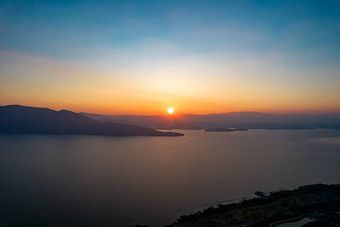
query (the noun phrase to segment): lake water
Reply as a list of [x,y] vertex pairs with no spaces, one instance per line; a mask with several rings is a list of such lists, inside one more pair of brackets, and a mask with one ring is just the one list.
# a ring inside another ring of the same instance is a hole
[[198,131],[176,130],[185,133],[185,137],[140,137],[122,138],[95,136],[13,135],[0,135],[0,226],[130,226],[137,223],[155,226],[160,226],[174,222],[180,215],[200,209],[215,203],[251,196],[258,190],[267,192],[284,188],[291,189],[301,185],[319,183],[340,183],[340,130],[253,130],[242,132],[229,132],[219,133]]
[[310,218],[304,218],[300,220],[295,222],[287,223],[276,225],[276,227],[301,227],[301,226],[311,222],[312,222],[316,221]]

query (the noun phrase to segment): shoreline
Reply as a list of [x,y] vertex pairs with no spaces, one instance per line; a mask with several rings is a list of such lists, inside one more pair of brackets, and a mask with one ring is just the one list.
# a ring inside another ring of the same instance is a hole
[[183,226],[277,226],[280,224],[292,222],[291,220],[300,220],[304,217],[311,217],[318,222],[322,221],[325,222],[340,224],[340,184],[324,185],[326,184],[314,184],[310,185],[301,186],[293,190],[281,190],[264,195],[234,203],[226,204],[220,204],[211,206],[206,209],[190,214],[183,215],[175,222],[166,227]]

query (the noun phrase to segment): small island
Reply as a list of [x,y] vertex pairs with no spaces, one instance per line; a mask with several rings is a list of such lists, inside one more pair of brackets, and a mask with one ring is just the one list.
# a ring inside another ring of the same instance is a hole
[[209,128],[205,129],[205,132],[227,132],[242,131],[248,131],[248,129],[246,128],[229,128],[220,127],[216,128]]

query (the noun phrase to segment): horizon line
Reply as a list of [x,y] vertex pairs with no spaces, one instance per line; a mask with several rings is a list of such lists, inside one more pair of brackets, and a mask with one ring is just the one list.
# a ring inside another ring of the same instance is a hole
[[149,117],[156,116],[175,116],[196,115],[201,115],[199,116],[208,115],[214,115],[229,114],[236,113],[234,114],[241,113],[253,113],[271,115],[319,115],[336,114],[340,114],[340,110],[339,112],[317,112],[313,113],[303,112],[294,112],[276,113],[272,113],[257,111],[232,111],[228,112],[210,113],[203,114],[191,113],[177,113],[179,114],[173,113],[175,114],[170,115],[166,113],[162,114],[149,114],[151,115],[145,114],[109,114],[97,113],[82,111],[76,111],[63,108],[57,110],[49,107],[33,106],[17,104],[10,104],[1,106],[0,107],[13,106],[29,107],[31,108],[48,109],[53,110],[58,112],[63,110],[70,111],[75,113],[86,114],[100,115],[107,116],[151,116]]

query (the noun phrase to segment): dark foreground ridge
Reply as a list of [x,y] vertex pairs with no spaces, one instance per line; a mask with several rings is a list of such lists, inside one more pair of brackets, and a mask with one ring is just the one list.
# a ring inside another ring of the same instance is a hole
[[311,222],[302,226],[340,226],[340,184],[332,185],[315,184],[315,185],[302,186],[294,190],[283,190],[276,192],[272,192],[268,194],[260,192],[256,192],[257,198],[245,200],[241,202],[209,208],[203,211],[188,215],[182,215],[174,224],[168,225],[171,226],[276,226],[283,223],[294,222],[298,221],[304,218],[310,218]]
[[149,128],[117,123],[107,122],[100,122],[89,118],[84,115],[65,110],[57,111],[45,108],[28,107],[17,105],[11,105],[9,106],[0,106],[0,134],[72,134],[93,135],[116,136],[181,136],[184,134],[173,132],[162,132]]

